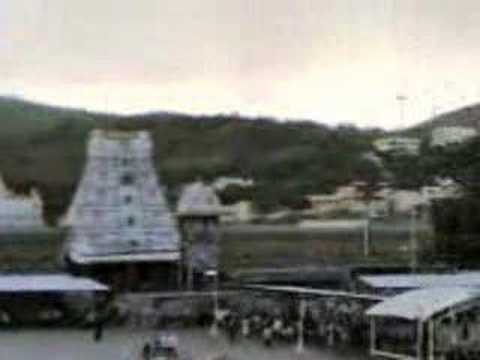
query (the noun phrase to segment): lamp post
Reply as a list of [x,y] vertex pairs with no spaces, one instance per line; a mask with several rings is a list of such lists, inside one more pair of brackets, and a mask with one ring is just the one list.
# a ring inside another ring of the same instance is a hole
[[305,318],[307,306],[306,300],[303,298],[301,298],[299,304],[299,315],[298,332],[297,343],[296,352],[301,355],[304,351],[304,330]]
[[412,272],[416,272],[417,267],[418,263],[417,254],[418,250],[418,246],[416,230],[417,225],[416,222],[417,211],[416,211],[415,207],[414,207],[411,212],[410,233],[410,247],[411,257],[410,262],[411,270]]
[[363,248],[364,256],[365,258],[369,257],[370,253],[370,204],[368,203],[367,202],[365,214],[365,218],[363,240]]
[[218,275],[218,271],[213,269],[205,272],[206,276],[213,279],[214,288],[213,291],[213,300],[214,304],[213,311],[213,321],[210,330],[210,334],[213,338],[218,336],[218,328],[217,319],[219,307],[218,294],[219,286]]
[[398,100],[400,111],[400,117],[401,125],[404,126],[405,116],[405,105],[408,99],[407,95],[399,94],[396,97],[397,102]]

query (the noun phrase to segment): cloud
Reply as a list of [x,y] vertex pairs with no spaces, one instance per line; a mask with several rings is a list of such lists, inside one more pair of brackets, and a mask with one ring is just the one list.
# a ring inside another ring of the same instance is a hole
[[[108,103],[109,110],[132,112],[162,108],[181,111],[210,112],[234,111],[314,119],[330,122],[349,121],[364,125],[381,123],[388,127],[400,126],[395,96],[399,92],[409,94],[409,122],[424,120],[437,100],[445,109],[478,99],[478,90],[471,84],[480,80],[480,73],[476,65],[480,59],[476,44],[479,37],[480,4],[472,0],[465,0],[459,3],[446,0],[361,0],[228,0],[136,0],[69,1],[59,0],[5,0],[0,3],[0,60],[1,92],[19,92],[36,99],[55,103],[101,109]],[[456,85],[445,89],[445,82]]]

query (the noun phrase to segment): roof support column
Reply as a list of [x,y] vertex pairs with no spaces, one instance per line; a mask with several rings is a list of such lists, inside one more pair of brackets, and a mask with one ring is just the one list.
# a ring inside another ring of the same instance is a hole
[[423,360],[423,335],[424,337],[423,330],[423,325],[424,325],[421,319],[419,319],[417,323],[417,349],[416,351],[418,360]]
[[299,317],[298,330],[297,345],[296,352],[300,354],[304,352],[304,327],[306,311],[307,304],[305,299],[301,297],[299,304]]
[[435,360],[435,325],[434,320],[435,319],[431,318],[428,323],[429,331],[428,329],[429,347],[429,360]]
[[376,349],[376,326],[375,317],[371,317],[370,322],[370,354],[372,355],[375,353]]

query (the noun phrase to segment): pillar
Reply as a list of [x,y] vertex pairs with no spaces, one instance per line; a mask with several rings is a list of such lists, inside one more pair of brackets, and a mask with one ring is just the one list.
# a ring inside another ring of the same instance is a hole
[[297,342],[297,346],[296,351],[300,354],[304,352],[304,326],[306,310],[307,305],[305,299],[300,299],[299,308],[299,321]]
[[429,331],[428,329],[429,343],[429,360],[435,360],[435,326],[434,321],[435,320],[431,319],[430,320],[428,323]]
[[370,354],[373,355],[376,349],[376,327],[375,318],[373,317],[371,317],[370,322]]
[[423,333],[423,324],[422,320],[419,319],[417,325],[417,354],[416,354],[418,360],[422,360],[424,358],[423,351],[423,338],[424,334]]

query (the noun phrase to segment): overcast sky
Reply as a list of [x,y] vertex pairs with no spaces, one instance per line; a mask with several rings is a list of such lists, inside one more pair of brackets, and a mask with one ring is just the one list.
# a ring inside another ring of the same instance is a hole
[[[363,126],[401,127],[421,121],[431,115],[478,101],[480,97],[480,1],[476,0],[87,0],[76,1],[55,0],[0,0],[0,94],[14,95],[55,104],[126,113],[160,110],[172,110],[193,113],[231,113],[310,119],[331,124],[347,122]],[[398,94],[407,96],[403,122]]]

